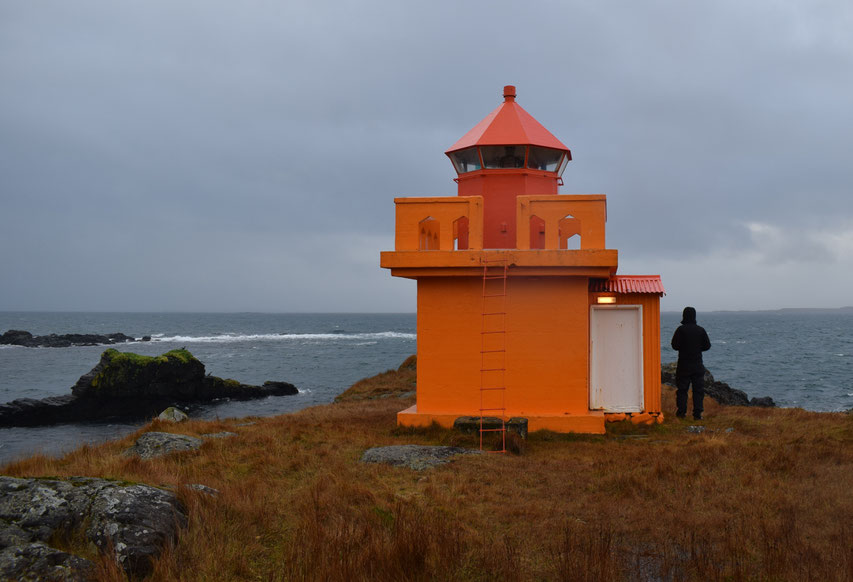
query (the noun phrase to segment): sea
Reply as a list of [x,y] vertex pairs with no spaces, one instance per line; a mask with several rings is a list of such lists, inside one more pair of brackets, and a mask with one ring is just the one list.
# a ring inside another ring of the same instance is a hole
[[[36,335],[76,333],[121,333],[138,338],[151,335],[151,341],[116,345],[116,349],[154,356],[184,346],[205,364],[207,373],[249,384],[262,384],[265,380],[288,381],[299,387],[299,395],[270,397],[253,401],[211,403],[193,412],[193,416],[207,419],[278,415],[329,402],[358,380],[395,367],[416,351],[416,314],[332,314],[0,312],[0,333],[10,329],[26,330]],[[754,396],[771,396],[779,406],[821,411],[839,411],[853,408],[853,311],[828,312],[715,312],[699,315],[699,323],[707,329],[713,345],[704,362],[715,378]],[[78,378],[97,364],[104,347],[32,348],[0,346],[0,404],[19,398],[39,398],[67,394]],[[0,464],[36,453],[58,455],[83,444],[118,438],[135,430],[143,423],[73,423],[46,427],[0,428]],[[674,361],[677,355],[668,344],[680,318],[680,313],[663,313],[661,340],[662,362]]]

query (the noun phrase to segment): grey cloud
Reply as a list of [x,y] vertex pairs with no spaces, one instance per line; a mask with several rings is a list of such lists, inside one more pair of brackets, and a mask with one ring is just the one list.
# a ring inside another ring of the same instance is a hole
[[[742,224],[754,222],[819,231],[853,215],[853,167],[846,158],[853,149],[852,9],[842,3],[780,4],[774,2],[683,4],[667,2],[406,3],[382,2],[114,2],[85,0],[81,2],[4,3],[0,9],[0,263],[10,285],[0,290],[0,308],[110,308],[187,309],[200,304],[218,309],[317,310],[376,309],[414,307],[411,286],[379,270],[377,251],[362,241],[393,240],[394,195],[454,195],[453,173],[443,151],[499,104],[502,84],[517,84],[520,103],[574,151],[562,192],[608,194],[608,240],[628,265],[697,261],[720,250],[755,249]],[[236,279],[263,279],[291,293],[243,292],[222,282],[215,293],[216,271]],[[331,269],[344,269],[359,292],[338,299],[322,282]],[[357,244],[363,260],[343,259],[334,245],[317,243],[341,235]],[[112,269],[112,280],[86,294],[73,292],[104,269]],[[822,256],[820,244],[803,239],[784,255]],[[300,256],[285,272],[276,271],[275,254]],[[192,253],[198,273],[170,256]]]

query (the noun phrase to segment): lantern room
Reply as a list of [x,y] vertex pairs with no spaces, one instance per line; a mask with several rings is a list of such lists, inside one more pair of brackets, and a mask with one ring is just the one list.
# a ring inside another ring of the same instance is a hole
[[505,86],[501,104],[446,151],[456,173],[457,196],[396,198],[395,250],[381,253],[381,266],[396,276],[417,280],[417,371],[416,405],[398,413],[398,423],[405,426],[452,425],[458,417],[527,418],[529,430],[601,433],[607,420],[660,421],[660,331],[659,300],[664,291],[658,275],[631,276],[617,275],[618,251],[606,247],[607,199],[603,194],[559,194],[571,151],[517,103],[515,86]]
[[[516,90],[514,86],[506,86],[503,93],[504,101],[484,119],[446,151],[456,171],[459,196],[484,196],[484,248],[514,248],[516,239],[515,209],[516,197],[523,195],[556,195],[562,182],[561,176],[571,158],[571,151],[516,102]],[[537,239],[532,248],[542,248]]]

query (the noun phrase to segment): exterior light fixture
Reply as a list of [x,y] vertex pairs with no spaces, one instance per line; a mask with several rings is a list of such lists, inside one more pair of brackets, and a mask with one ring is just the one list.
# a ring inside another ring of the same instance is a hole
[[616,298],[612,296],[598,296],[597,299],[597,303],[600,304],[615,304],[616,300]]

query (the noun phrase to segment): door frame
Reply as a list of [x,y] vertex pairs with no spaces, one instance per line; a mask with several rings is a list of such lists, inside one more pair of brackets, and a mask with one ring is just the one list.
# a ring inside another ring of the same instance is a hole
[[[645,408],[645,394],[644,369],[645,365],[643,347],[643,308],[641,304],[631,304],[601,305],[595,304],[590,306],[589,333],[589,375],[588,398],[590,410],[600,410],[604,412],[642,412]],[[594,365],[595,351],[593,334],[595,313],[599,311],[628,310],[636,311],[638,316],[637,335],[636,339],[638,350],[638,371],[640,400],[639,411],[632,406],[621,406],[613,408],[606,408],[602,406],[594,407],[594,387],[598,379],[596,369]]]

